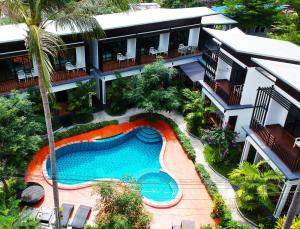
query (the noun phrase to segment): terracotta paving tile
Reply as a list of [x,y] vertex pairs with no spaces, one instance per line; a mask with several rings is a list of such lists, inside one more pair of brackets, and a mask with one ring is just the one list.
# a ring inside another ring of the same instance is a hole
[[[172,223],[178,223],[183,219],[190,219],[196,222],[197,227],[208,224],[216,225],[215,221],[210,217],[213,207],[212,201],[204,185],[196,172],[194,164],[188,158],[171,127],[163,121],[151,122],[144,120],[138,120],[133,122],[109,126],[82,134],[64,139],[56,142],[56,146],[60,146],[77,141],[90,140],[97,137],[104,138],[119,134],[136,127],[145,126],[150,126],[156,128],[163,134],[166,139],[166,147],[164,155],[164,162],[169,172],[178,179],[180,188],[183,193],[182,200],[175,206],[168,208],[162,209],[146,206],[153,217],[151,228],[164,229],[171,228]],[[47,146],[36,153],[28,167],[25,179],[28,182],[36,182],[42,185],[45,189],[45,197],[43,201],[40,205],[42,207],[53,207],[53,202],[52,187],[43,176],[42,169],[43,162],[49,154],[49,150]],[[74,190],[67,190],[59,189],[59,193],[60,203],[71,203],[75,204],[75,212],[80,204],[88,205],[95,208],[97,196],[95,195],[92,186]],[[91,216],[89,222],[92,223],[97,210],[94,208]]]

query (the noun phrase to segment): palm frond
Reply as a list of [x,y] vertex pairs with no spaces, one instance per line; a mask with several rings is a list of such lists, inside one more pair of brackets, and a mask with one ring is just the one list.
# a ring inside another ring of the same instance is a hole
[[27,5],[23,4],[24,3],[20,0],[0,0],[0,13],[1,13],[9,17],[10,19],[11,20],[16,23],[21,23],[26,22],[26,24],[29,23],[29,13],[30,11]]

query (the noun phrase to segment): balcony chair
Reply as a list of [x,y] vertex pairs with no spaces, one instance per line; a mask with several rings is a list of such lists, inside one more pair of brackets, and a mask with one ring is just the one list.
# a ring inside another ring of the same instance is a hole
[[190,46],[190,50],[191,54],[195,54],[198,48],[197,46]]
[[38,76],[38,72],[34,67],[33,69],[32,67],[31,72],[32,77],[37,77]]
[[121,63],[121,61],[124,61],[128,58],[125,56],[121,53],[117,53],[117,60],[120,65]]
[[300,137],[296,137],[298,138],[295,138],[295,141],[293,147],[297,146],[298,147],[300,148]]
[[128,60],[132,60],[130,61],[135,62],[135,54],[131,53],[133,54],[128,54],[128,52],[126,52],[126,59]]
[[22,80],[26,80],[26,75],[24,71],[25,70],[19,70],[18,72],[17,70],[17,75],[19,82]]
[[157,55],[158,53],[158,49],[157,51],[154,47],[150,47],[149,51],[149,55]]
[[233,93],[239,96],[240,96],[243,88],[243,85],[234,85],[233,89]]
[[74,73],[74,70],[77,70],[77,67],[75,66],[70,62],[66,62],[65,65],[66,71],[68,72],[73,71]]
[[178,49],[178,53],[182,55],[186,55],[187,53],[187,47],[183,44],[179,44]]

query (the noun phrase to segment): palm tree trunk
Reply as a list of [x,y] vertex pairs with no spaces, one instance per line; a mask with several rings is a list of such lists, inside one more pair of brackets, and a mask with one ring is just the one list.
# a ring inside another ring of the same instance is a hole
[[3,185],[3,189],[5,197],[5,201],[6,199],[7,201],[8,195],[9,190],[8,185],[5,178],[3,177],[0,179]]
[[42,74],[40,64],[40,59],[36,58],[37,62],[37,66],[39,75],[38,80],[39,78],[39,87],[44,111],[44,115],[46,124],[48,140],[49,144],[50,151],[51,169],[52,178],[53,192],[55,211],[57,228],[59,229],[61,228],[59,210],[59,197],[57,181],[56,166],[56,157],[55,153],[54,136],[53,132],[51,116],[47,91],[45,87],[44,80],[42,76]]

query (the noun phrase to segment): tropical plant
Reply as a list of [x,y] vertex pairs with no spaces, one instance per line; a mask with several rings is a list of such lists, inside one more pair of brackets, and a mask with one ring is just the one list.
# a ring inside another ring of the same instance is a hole
[[246,0],[224,0],[224,4],[228,7],[225,9],[225,13],[231,16],[238,21],[240,26],[244,29],[251,28],[258,26],[264,26],[268,27],[272,25],[281,11],[281,6],[287,1],[283,0],[250,0],[252,1]]
[[197,135],[199,134],[200,128],[204,127],[207,123],[208,114],[216,111],[216,108],[212,106],[207,106],[199,91],[191,91],[190,89],[186,88],[181,91],[181,94],[183,98],[183,111],[186,116],[185,117],[186,123],[187,121],[187,126],[188,130]]
[[222,127],[218,128],[214,128],[209,130],[204,131],[204,133],[201,138],[203,140],[207,142],[212,145],[214,145],[218,147],[218,154],[217,159],[218,157],[220,161],[224,161],[228,155],[230,147],[231,147],[238,134],[231,129],[227,127],[224,128]]
[[96,217],[97,228],[102,229],[111,229],[109,228],[124,229],[122,228],[131,229],[131,228],[140,229],[149,228],[151,219],[150,215],[145,211],[140,191],[137,185],[133,182],[129,182],[122,187],[117,187],[115,183],[109,182],[100,182],[95,188],[96,193],[99,194],[100,198],[97,202],[97,206],[100,211]]
[[298,29],[297,27],[297,23],[300,23],[300,15],[299,17],[300,11],[297,15],[297,13],[292,13],[284,14],[280,15],[274,24],[276,28],[276,30],[267,34],[269,37],[274,39],[285,40],[292,42],[298,45],[300,45],[300,25]]
[[234,185],[238,186],[238,191],[236,192],[237,198],[237,202],[240,208],[244,209],[248,211],[253,211],[262,205],[270,210],[274,210],[274,206],[270,199],[272,197],[276,196],[279,191],[278,184],[283,178],[278,172],[273,170],[266,166],[265,161],[261,161],[256,164],[251,164],[247,162],[240,164],[238,168],[234,169],[229,176],[230,182]]
[[3,184],[3,189],[6,194],[9,191],[6,183],[6,179],[17,174],[24,174],[28,162],[32,156],[39,148],[41,141],[40,135],[44,132],[44,130],[42,123],[37,121],[36,116],[33,112],[33,104],[28,99],[27,95],[24,93],[22,94],[18,92],[13,92],[7,97],[0,97],[0,179]]
[[123,77],[119,74],[115,75],[117,77],[112,83],[107,93],[108,107],[106,108],[106,112],[111,115],[120,115],[124,114],[127,110],[128,106],[127,91],[129,90],[128,79],[127,79]]
[[77,86],[75,89],[68,91],[69,106],[69,110],[73,112],[73,117],[75,122],[88,122],[92,120],[93,118],[92,114],[93,110],[92,103],[92,96],[96,94],[95,90],[96,84],[96,83],[93,79],[92,81],[84,82],[76,82]]
[[[277,220],[275,229],[284,229],[284,225],[286,218],[286,216],[282,217],[281,217]],[[300,215],[299,215],[295,217],[293,221],[290,229],[299,229],[300,227]]]
[[130,84],[131,89],[128,93],[128,100],[139,108],[141,108],[148,112],[152,113],[156,111],[171,111],[177,109],[180,105],[177,98],[177,91],[175,87],[169,87],[171,80],[177,71],[173,68],[169,68],[164,65],[163,61],[159,60],[152,64],[146,65],[142,74],[132,77]]
[[[0,12],[9,17],[15,23],[24,23],[27,27],[27,35],[24,39],[25,44],[30,54],[37,64],[39,87],[42,99],[50,151],[52,178],[55,208],[57,223],[57,227],[60,228],[59,211],[59,205],[56,175],[56,159],[54,147],[54,140],[48,96],[47,94],[51,91],[51,76],[53,68],[50,62],[50,56],[55,57],[64,44],[62,39],[57,35],[45,30],[46,26],[53,23],[55,27],[63,30],[67,28],[74,33],[78,33],[86,39],[102,36],[103,32],[97,20],[92,14],[92,10],[90,11],[86,8],[88,1],[95,3],[90,5],[97,8],[102,1],[99,0],[80,0],[76,1],[54,0],[0,0]],[[115,5],[124,10],[128,8],[128,0],[107,0],[111,5]]]

